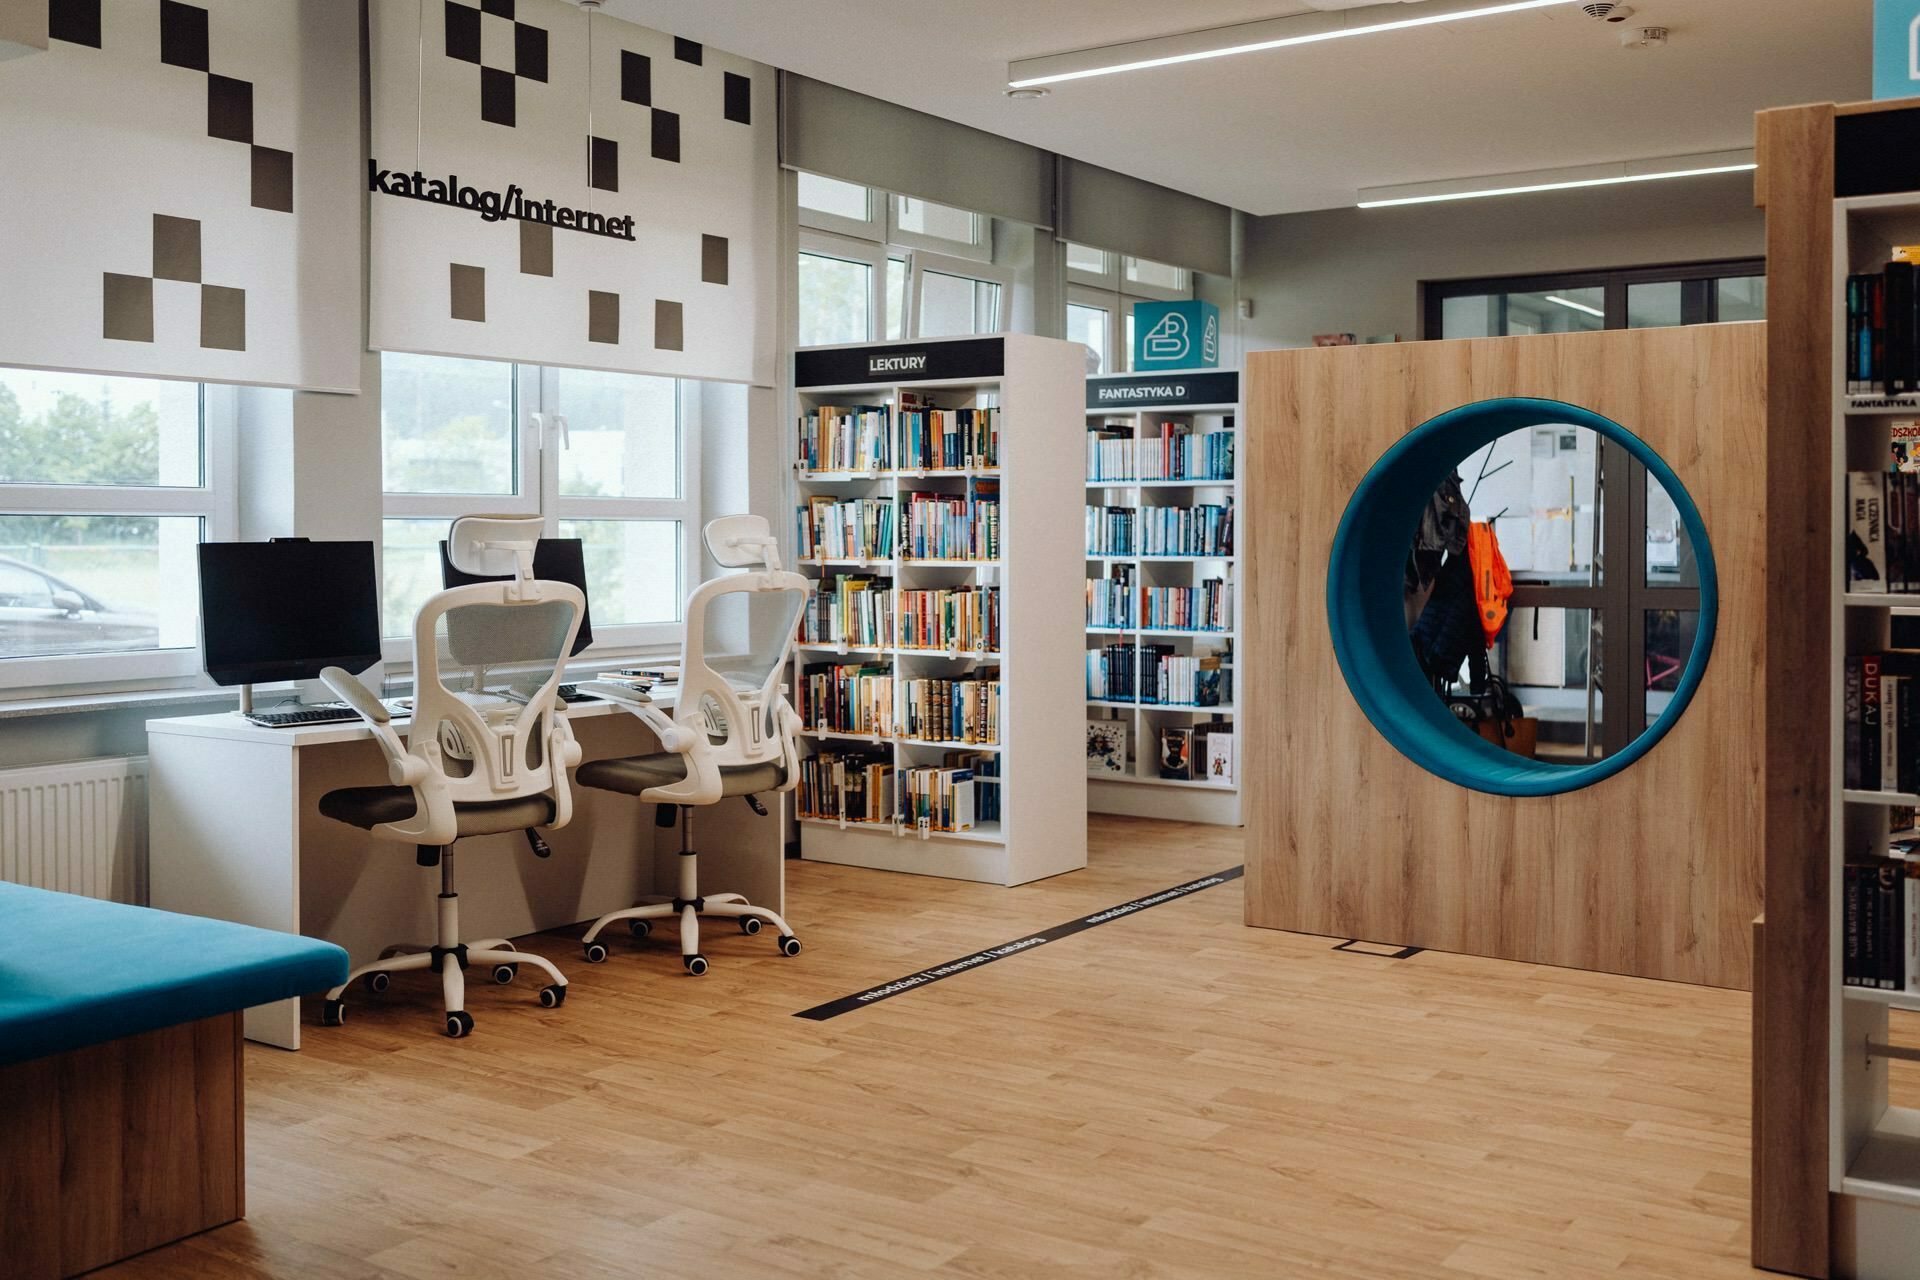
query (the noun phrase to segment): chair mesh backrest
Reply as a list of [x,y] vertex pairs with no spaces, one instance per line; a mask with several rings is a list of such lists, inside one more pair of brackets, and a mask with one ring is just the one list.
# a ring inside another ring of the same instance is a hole
[[681,720],[696,711],[722,766],[768,763],[784,759],[779,710],[785,700],[778,687],[785,677],[799,619],[812,585],[807,578],[778,570],[729,574],[702,583],[688,599],[686,633],[682,651]]
[[446,775],[455,802],[511,799],[566,786],[565,773],[551,769],[547,746],[557,689],[585,606],[579,589],[563,583],[538,581],[524,583],[489,582],[451,588],[436,595],[422,607],[415,624],[415,698],[411,748]]

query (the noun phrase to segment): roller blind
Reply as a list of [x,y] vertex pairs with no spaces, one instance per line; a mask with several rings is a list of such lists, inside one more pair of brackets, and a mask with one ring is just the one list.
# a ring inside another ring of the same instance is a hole
[[1053,228],[1054,155],[1038,148],[792,73],[781,72],[781,160],[784,166],[1049,229]]
[[1067,157],[1060,157],[1059,237],[1070,242],[1186,268],[1209,275],[1231,276],[1232,211],[1226,206]]

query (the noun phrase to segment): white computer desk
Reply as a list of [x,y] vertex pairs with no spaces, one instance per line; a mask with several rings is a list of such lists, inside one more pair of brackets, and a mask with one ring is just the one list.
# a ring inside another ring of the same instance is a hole
[[[153,907],[325,938],[347,949],[355,965],[374,958],[384,945],[431,940],[438,872],[416,866],[413,846],[380,839],[318,813],[319,796],[338,787],[388,784],[385,760],[369,729],[356,722],[279,729],[256,726],[234,713],[149,720],[150,900]],[[673,893],[678,831],[654,827],[654,808],[624,795],[575,786],[573,822],[561,830],[543,829],[553,856],[537,859],[520,833],[469,838],[456,846],[463,932],[470,937],[519,936],[595,918],[650,893]],[[758,817],[738,798],[695,811],[703,888],[739,892],[784,914],[781,796],[766,796],[770,817]],[[583,702],[566,709],[586,761],[660,750],[640,720],[605,702]],[[300,1046],[300,1002],[291,999],[246,1012],[247,1038],[295,1050]],[[611,963],[675,964],[655,946],[645,957],[627,956],[618,944]],[[589,966],[577,953],[559,962],[574,980]],[[656,690],[654,705],[671,709],[672,690]],[[354,990],[349,1002],[378,999]],[[396,717],[394,725],[404,737],[409,723]]]

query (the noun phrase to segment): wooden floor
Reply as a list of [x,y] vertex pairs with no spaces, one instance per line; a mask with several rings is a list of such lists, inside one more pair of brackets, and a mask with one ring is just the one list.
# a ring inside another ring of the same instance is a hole
[[311,1030],[299,1055],[248,1045],[248,1220],[123,1264],[114,1277],[904,1277],[1687,1277],[1747,1275],[1748,1010],[1745,994],[1430,953],[1399,960],[1331,951],[1332,940],[1243,928],[1240,882],[1208,890],[823,1023],[793,1018],[796,1010],[1241,861],[1239,831],[1097,818],[1091,870],[1014,890],[792,862],[788,913],[808,945],[799,958],[778,958],[769,939],[714,932],[709,976],[686,978],[668,948],[624,943],[605,966],[586,966],[569,937],[534,939],[574,980],[564,1009],[539,1010],[529,984],[478,991],[472,1040],[445,1041],[429,988],[402,980],[388,997],[356,996],[347,1027]]

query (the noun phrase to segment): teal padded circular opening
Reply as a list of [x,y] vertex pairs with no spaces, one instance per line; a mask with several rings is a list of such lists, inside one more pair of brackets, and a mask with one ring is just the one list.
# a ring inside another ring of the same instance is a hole
[[[1544,796],[1582,789],[1617,774],[1646,754],[1682,716],[1703,678],[1712,649],[1717,616],[1717,574],[1707,532],[1697,508],[1671,468],[1650,446],[1620,425],[1590,410],[1548,399],[1506,398],[1468,404],[1431,419],[1402,438],[1375,463],[1356,489],[1338,525],[1329,565],[1326,598],[1333,646],[1348,688],[1373,726],[1404,755],[1433,774],[1469,789],[1504,796]],[[1482,739],[1454,717],[1423,675],[1410,642],[1402,599],[1402,570],[1422,514],[1436,489],[1464,458],[1512,431],[1545,425],[1586,427],[1630,452],[1666,490],[1678,511],[1697,562],[1699,615],[1694,643],[1668,707],[1633,742],[1614,755],[1583,765],[1552,764],[1514,755]]]

